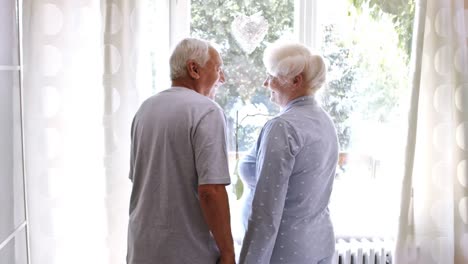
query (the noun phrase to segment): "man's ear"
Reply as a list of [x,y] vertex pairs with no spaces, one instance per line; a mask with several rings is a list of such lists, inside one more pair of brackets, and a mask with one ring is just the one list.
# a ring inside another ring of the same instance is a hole
[[200,78],[199,71],[200,70],[199,66],[195,61],[191,60],[189,60],[186,65],[188,74],[192,79],[198,79]]

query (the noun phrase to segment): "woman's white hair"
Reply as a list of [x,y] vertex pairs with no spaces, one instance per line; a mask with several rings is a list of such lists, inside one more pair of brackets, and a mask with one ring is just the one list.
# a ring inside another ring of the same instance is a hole
[[320,55],[312,53],[311,50],[304,45],[299,43],[281,42],[276,42],[276,43],[269,45],[264,52],[263,61],[268,73],[273,76],[281,78],[292,78],[300,74],[302,74],[305,86],[312,90],[313,93],[320,88],[325,83],[327,70],[324,60]]
[[170,76],[172,81],[179,78],[187,77],[187,73],[186,64],[188,60],[193,60],[197,63],[202,67],[204,66],[209,59],[209,49],[213,46],[207,41],[195,38],[185,38],[176,45],[170,58]]

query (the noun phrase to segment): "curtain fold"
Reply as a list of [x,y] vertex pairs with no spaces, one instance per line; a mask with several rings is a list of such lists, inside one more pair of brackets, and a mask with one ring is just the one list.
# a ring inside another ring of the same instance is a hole
[[131,1],[121,0],[115,1],[108,0],[100,2],[104,13],[104,57],[105,63],[103,79],[103,84],[105,93],[104,100],[104,116],[103,120],[105,144],[104,162],[106,179],[106,201],[108,234],[107,241],[109,248],[109,263],[125,263],[128,216],[128,210],[130,187],[130,182],[128,178],[130,145],[130,127],[133,116],[140,101],[136,87],[136,74],[138,62],[139,18],[139,1]]
[[463,0],[419,0],[417,4],[414,32],[412,60],[413,70],[413,91],[411,101],[405,172],[402,191],[400,222],[395,258],[397,264],[414,263],[428,264],[437,263],[443,264],[452,263],[459,264],[468,263],[468,176],[466,166],[468,155],[468,128],[468,69],[467,58],[468,12]]
[[129,131],[132,117],[141,99],[135,91],[135,71],[137,63],[136,53],[138,38],[138,1],[111,0],[95,1],[90,0],[56,1],[25,0],[23,4],[24,92],[24,109],[26,170],[30,234],[31,264],[116,263],[125,263],[129,192],[128,165]]

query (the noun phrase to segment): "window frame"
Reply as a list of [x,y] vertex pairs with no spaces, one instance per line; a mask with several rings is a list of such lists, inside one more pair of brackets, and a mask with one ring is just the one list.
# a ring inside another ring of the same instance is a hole
[[[318,47],[317,24],[317,16],[318,0],[294,0],[294,34],[297,40],[309,47],[314,48]],[[190,35],[191,7],[191,0],[169,0],[169,46],[172,47],[182,38]]]
[[[321,17],[318,11],[324,6],[317,0],[294,0],[294,15],[293,32],[295,40],[300,42],[314,50],[318,50],[321,46],[322,32],[318,29],[322,18]],[[191,20],[191,0],[167,0],[169,9],[169,33],[169,47],[173,47],[181,38],[190,36]],[[346,231],[342,234],[337,234],[337,238],[358,237],[368,237],[367,233],[359,234],[351,234]],[[384,232],[381,234],[377,234],[376,237],[388,237],[388,232]],[[374,185],[374,181],[367,181]],[[355,182],[356,186],[360,184],[360,182]],[[343,182],[342,185],[348,184],[347,182]],[[343,151],[343,155],[348,152]],[[393,239],[395,237],[389,237]],[[375,172],[375,167],[373,169]]]

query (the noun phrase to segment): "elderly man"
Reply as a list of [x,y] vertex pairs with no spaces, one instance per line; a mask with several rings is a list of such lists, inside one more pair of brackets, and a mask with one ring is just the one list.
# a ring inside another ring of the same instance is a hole
[[230,184],[228,166],[225,117],[221,109],[213,100],[216,88],[225,81],[222,69],[222,60],[218,52],[207,41],[189,38],[183,40],[176,46],[170,59],[172,87],[149,98],[140,107],[133,120],[131,131],[131,149],[130,178],[133,183],[130,205],[127,263],[131,264],[178,263],[202,264],[213,263],[234,263],[234,253],[228,201],[225,185]]

